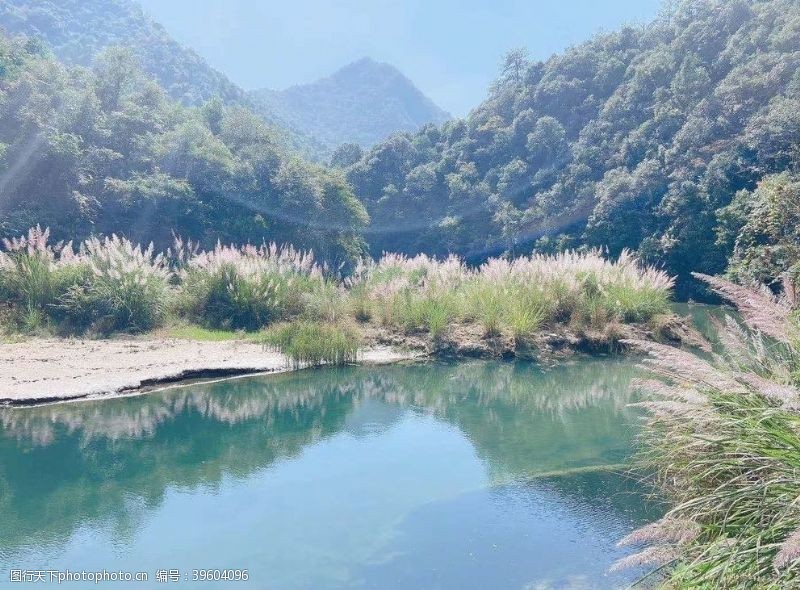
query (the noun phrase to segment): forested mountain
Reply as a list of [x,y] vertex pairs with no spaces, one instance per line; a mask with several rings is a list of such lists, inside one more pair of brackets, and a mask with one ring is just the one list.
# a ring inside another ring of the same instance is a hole
[[407,78],[393,66],[364,58],[342,68],[330,76],[309,84],[294,86],[282,91],[265,89],[250,93],[255,105],[260,105],[294,128],[312,136],[331,148],[347,143],[355,143],[362,147],[369,147],[399,131],[414,132],[427,123],[441,124],[451,117],[433,103]]
[[[361,60],[320,82],[261,97],[262,119],[274,107],[291,127],[304,126],[328,145],[312,145],[301,135],[273,129],[239,104],[251,100],[193,54],[178,45],[128,0],[48,1],[0,0],[0,23],[8,29],[36,35],[66,61],[95,64],[92,70],[61,65],[35,37],[3,40],[0,50],[0,233],[16,233],[35,223],[50,224],[62,239],[124,229],[132,238],[168,243],[172,231],[209,243],[217,240],[290,240],[337,263],[359,254],[365,236],[373,253],[389,251],[463,254],[476,263],[490,254],[606,245],[614,255],[625,247],[685,278],[690,270],[721,272],[773,283],[790,266],[800,276],[797,224],[800,215],[800,4],[795,0],[682,0],[668,3],[655,23],[598,36],[542,63],[529,60],[522,51],[511,51],[488,98],[464,119],[424,125],[419,131],[394,135],[364,152],[360,147],[406,123],[412,129],[427,117],[440,121],[445,116],[392,67]],[[346,138],[331,160],[347,177],[287,155],[284,144],[319,154]],[[168,90],[168,96],[137,69],[137,61]],[[95,53],[123,39],[133,53],[113,49]]]
[[690,269],[717,273],[725,268],[728,256],[764,242],[764,233],[753,229],[749,239],[738,234],[754,215],[749,190],[774,191],[769,174],[784,172],[784,196],[795,189],[800,135],[800,4],[795,0],[689,0],[668,3],[653,24],[598,36],[544,62],[529,61],[522,50],[511,52],[489,98],[465,118],[392,138],[372,148],[347,169],[347,176],[372,216],[367,238],[373,251],[458,252],[478,261],[489,252],[556,249],[584,244],[606,246],[615,254],[626,248],[638,250],[647,261],[663,262],[669,270],[685,276]]
[[51,227],[55,239],[77,240],[92,234],[117,232],[144,243],[153,240],[160,249],[170,245],[173,232],[212,247],[217,240],[260,243],[264,241],[290,242],[301,248],[313,248],[320,258],[334,265],[351,261],[362,253],[361,229],[368,218],[342,177],[285,153],[271,129],[259,117],[241,106],[225,104],[217,97],[194,109],[169,99],[161,88],[139,69],[135,55],[117,47],[97,55],[92,70],[62,65],[39,43],[26,37],[0,37],[0,236],[17,235],[36,224]]
[[[57,58],[70,65],[91,66],[99,53],[108,48],[121,47],[131,51],[146,74],[155,79],[170,97],[188,106],[197,106],[215,97],[220,97],[225,104],[238,104],[252,106],[246,93],[192,50],[183,46],[173,39],[161,25],[148,16],[135,0],[0,0],[0,28],[10,34],[21,34],[40,41],[54,52]],[[326,161],[330,156],[331,149],[281,119],[262,105],[258,113],[267,123],[276,128],[276,138],[287,148],[315,161]]]
[[161,26],[146,15],[138,4],[130,0],[0,0],[0,26],[9,34],[21,34],[42,39],[53,51],[58,58],[68,64],[90,66],[95,56],[107,47],[120,45],[131,49],[146,72],[156,79],[171,97],[186,104],[197,105],[217,95],[227,102],[240,100],[244,93],[222,74],[209,66],[199,55],[176,42]]

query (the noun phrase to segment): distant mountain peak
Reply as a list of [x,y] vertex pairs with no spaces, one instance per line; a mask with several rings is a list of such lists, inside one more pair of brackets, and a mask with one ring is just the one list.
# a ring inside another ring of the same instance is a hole
[[427,123],[441,123],[450,118],[449,114],[440,108],[421,92],[402,72],[392,65],[369,57],[363,57],[342,67],[331,74],[311,83],[296,85],[280,91],[264,89],[250,93],[255,101],[284,120],[289,125],[316,138],[332,148],[343,143],[356,143],[366,148],[396,132],[415,131]]

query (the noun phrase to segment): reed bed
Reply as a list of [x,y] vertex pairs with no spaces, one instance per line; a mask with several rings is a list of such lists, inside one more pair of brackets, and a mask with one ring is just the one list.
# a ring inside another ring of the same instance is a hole
[[219,244],[205,252],[192,243],[179,240],[164,254],[117,236],[93,238],[80,244],[49,244],[49,232],[37,227],[21,238],[6,240],[0,256],[0,295],[10,306],[11,323],[18,329],[50,328],[54,331],[86,332],[148,331],[172,319],[214,330],[259,330],[282,322],[326,323],[335,326],[368,322],[408,334],[421,333],[436,342],[459,324],[476,325],[488,337],[506,334],[522,346],[547,325],[567,324],[576,329],[605,327],[622,322],[645,322],[667,310],[673,279],[660,270],[642,265],[627,251],[616,260],[608,260],[601,251],[567,252],[551,256],[536,254],[511,260],[495,258],[474,269],[452,256],[441,260],[422,255],[411,257],[388,253],[377,261],[362,261],[348,278],[334,277],[308,253],[275,244],[237,246]]
[[599,249],[587,252],[566,252],[551,256],[536,254],[511,260],[495,258],[476,268],[468,268],[463,261],[455,257],[437,260],[422,254],[411,258],[396,254],[386,254],[379,261],[362,264],[348,281],[355,316],[363,320],[372,319],[378,323],[408,332],[426,331],[435,339],[454,323],[479,323],[488,336],[507,332],[520,342],[524,342],[546,324],[568,323],[574,326],[600,328],[614,322],[644,322],[667,310],[674,279],[662,271],[641,265],[631,253],[625,252],[615,261],[605,258]]
[[[659,567],[666,588],[758,588],[777,589],[800,587],[800,395],[796,368],[800,367],[796,324],[782,302],[760,290],[749,290],[719,278],[698,276],[739,308],[745,327],[730,318],[718,326],[725,351],[703,360],[690,353],[649,342],[628,343],[648,356],[646,364],[658,379],[639,384],[653,397],[643,404],[650,411],[643,437],[642,463],[673,506],[663,519],[633,533],[621,542],[640,546],[641,551],[619,563],[618,567],[652,565]],[[771,318],[782,318],[783,324],[778,326]]]

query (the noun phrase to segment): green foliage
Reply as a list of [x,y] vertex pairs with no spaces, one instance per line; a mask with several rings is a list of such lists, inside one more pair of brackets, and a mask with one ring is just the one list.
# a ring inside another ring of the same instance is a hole
[[793,0],[685,0],[669,4],[652,25],[600,35],[544,62],[529,61],[521,50],[510,53],[491,95],[466,118],[389,139],[367,151],[361,160],[349,167],[346,174],[371,215],[370,249],[376,256],[384,251],[436,255],[456,253],[478,262],[489,253],[508,251],[516,255],[538,247],[545,252],[584,245],[608,247],[614,256],[626,248],[679,276],[679,295],[689,295],[689,271],[722,272],[734,245],[715,242],[716,210],[730,203],[739,190],[750,190],[766,175],[796,166],[800,108],[797,91],[800,59],[796,24],[800,10]]
[[800,262],[800,177],[796,174],[782,173],[767,177],[760,182],[754,191],[739,191],[731,204],[718,212],[720,220],[719,240],[724,243],[733,242],[733,254],[729,267],[729,274],[742,281],[773,285],[786,281],[792,283],[792,293],[800,286],[796,281],[796,276],[785,276],[786,271],[797,269]]
[[341,176],[286,153],[280,145],[282,139],[260,118],[242,107],[226,106],[218,99],[200,108],[186,108],[169,100],[158,86],[142,73],[132,52],[113,48],[97,56],[93,70],[64,67],[47,54],[31,48],[25,39],[0,37],[0,97],[0,143],[5,147],[1,166],[7,166],[8,180],[0,190],[0,234],[16,235],[39,222],[51,228],[54,239],[82,240],[91,235],[121,233],[139,244],[153,242],[160,251],[169,247],[174,234],[190,236],[209,249],[219,240],[258,243],[269,239],[313,250],[319,260],[336,268],[345,268],[363,254],[364,246],[360,231],[368,220],[365,210]]
[[137,59],[158,81],[174,99],[190,104],[199,104],[217,95],[228,101],[242,98],[242,92],[222,74],[214,70],[194,52],[182,46],[169,36],[165,29],[150,19],[135,2],[120,0],[109,2],[101,0],[9,0],[0,4],[0,23],[5,31],[12,34],[22,34],[44,40],[59,58],[67,63],[88,66],[92,64],[96,55],[111,46],[125,46],[134,49]]
[[265,332],[263,340],[266,345],[276,349],[289,358],[295,366],[306,365],[316,366],[323,364],[341,365],[355,362],[361,345],[361,337],[356,329],[346,324],[327,324],[305,321],[298,321],[271,327]]
[[166,331],[167,337],[185,340],[197,341],[218,342],[261,338],[257,333],[251,333],[240,331],[210,329],[195,325],[187,324],[178,324],[169,327]]
[[602,300],[604,306],[610,315],[618,317],[625,322],[644,322],[668,309],[670,294],[666,291],[645,286],[621,283],[608,286]]

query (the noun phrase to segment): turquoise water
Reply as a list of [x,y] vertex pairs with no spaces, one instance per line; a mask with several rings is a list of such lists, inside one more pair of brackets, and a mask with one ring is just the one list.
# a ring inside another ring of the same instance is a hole
[[[636,372],[629,360],[608,358],[576,361],[546,371],[531,363],[468,362],[317,370],[186,386],[138,397],[0,411],[0,584],[10,581],[11,569],[146,571],[149,582],[104,583],[98,587],[243,587],[286,589],[324,588],[427,588],[526,589],[622,587],[642,572],[609,575],[606,568],[626,551],[614,547],[620,536],[658,516],[658,507],[646,504],[641,488],[621,473],[630,457],[639,414],[627,405],[633,398],[628,383]],[[193,569],[248,569],[248,582],[192,582]],[[178,569],[180,582],[156,582],[158,569]],[[91,582],[71,582],[65,588],[97,587]]]

